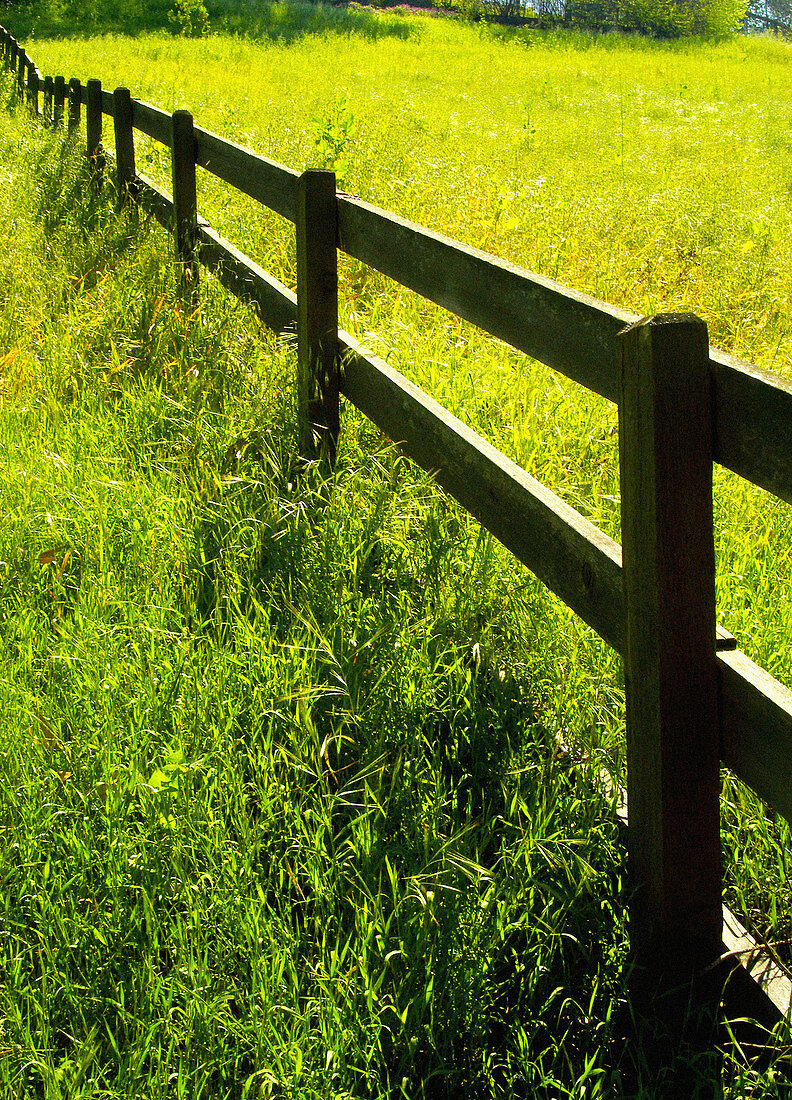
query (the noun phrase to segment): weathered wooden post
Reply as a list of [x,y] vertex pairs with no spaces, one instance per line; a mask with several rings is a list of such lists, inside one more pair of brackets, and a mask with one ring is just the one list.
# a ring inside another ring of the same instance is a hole
[[53,86],[53,126],[60,129],[63,125],[64,105],[66,98],[66,89],[65,78],[61,75],[54,77]]
[[126,205],[133,196],[136,170],[132,104],[129,90],[121,87],[113,91],[114,128],[117,181],[120,205]]
[[183,265],[183,285],[197,291],[198,279],[198,269],[196,259],[197,231],[197,200],[195,162],[195,139],[192,113],[183,110],[174,112],[172,116],[172,184],[174,208],[176,255]]
[[48,75],[44,78],[43,87],[43,114],[45,122],[48,126],[53,126],[53,106],[54,84],[52,76]]
[[305,457],[314,457],[321,452],[331,463],[335,459],[339,429],[337,229],[336,175],[331,171],[308,170],[298,180],[296,199],[297,288],[298,308],[298,380],[300,447]]
[[31,113],[34,117],[38,117],[39,113],[39,97],[41,80],[39,71],[35,65],[31,62],[28,69],[28,107]]
[[25,82],[27,66],[29,60],[25,51],[19,50],[17,58],[17,92],[20,99],[24,99],[25,89]]
[[68,87],[68,133],[71,134],[78,130],[80,123],[81,114],[82,92],[81,83],[79,79],[74,77],[70,79]]
[[97,79],[88,79],[86,87],[86,151],[89,165],[94,176],[94,181],[97,186],[101,186],[101,182],[104,163],[104,157],[102,145],[102,89],[101,82]]
[[709,372],[709,345],[706,324],[692,315],[662,315],[633,324],[621,333],[622,369],[619,415],[622,530],[626,624],[625,667],[630,860],[637,891],[630,914],[630,936],[636,966],[634,988],[638,1001],[647,1006],[676,988],[684,990],[675,1012],[692,991],[699,1005],[717,999],[719,974],[710,968],[720,955],[722,926],[719,821],[719,706],[715,648],[715,605],[712,494],[712,425]]

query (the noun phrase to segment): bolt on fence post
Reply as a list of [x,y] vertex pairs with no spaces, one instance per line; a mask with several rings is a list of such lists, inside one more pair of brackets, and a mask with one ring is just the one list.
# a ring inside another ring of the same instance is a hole
[[102,146],[102,89],[101,82],[97,79],[89,79],[86,86],[86,150],[89,163],[97,185],[101,185],[101,180],[104,163],[104,158]]
[[[681,1024],[687,997],[692,993],[699,1006],[717,1008],[722,977],[712,966],[722,953],[721,862],[719,820],[719,694],[716,658],[712,475],[712,419],[709,371],[709,341],[705,323],[692,315],[661,315],[635,323],[621,333],[622,364],[619,433],[623,559],[626,614],[625,668],[630,862],[637,890],[630,912],[630,936],[635,965],[633,989],[637,1004],[670,1011],[673,1025]],[[672,989],[682,989],[680,1001],[667,996]]]
[[113,94],[114,128],[117,181],[120,205],[126,205],[133,196],[136,171],[132,104],[129,90],[125,88],[116,88]]
[[332,171],[310,170],[303,173],[297,182],[296,215],[298,325],[298,410],[301,453],[310,459],[320,453],[332,463],[335,459],[339,432],[337,223],[336,178]]
[[81,116],[81,108],[82,96],[81,83],[78,78],[71,78],[68,85],[68,133],[72,134],[79,128]]
[[185,111],[175,111],[172,116],[172,186],[174,205],[174,227],[177,259],[183,264],[183,285],[197,290],[198,272],[196,258],[197,234],[197,200],[195,162],[195,141],[192,113]]
[[49,75],[44,78],[43,87],[43,115],[46,124],[51,127],[53,124],[53,100],[54,84],[52,76]]
[[66,89],[65,78],[61,75],[57,75],[53,81],[53,126],[56,128],[62,128],[63,124],[64,106],[66,98]]

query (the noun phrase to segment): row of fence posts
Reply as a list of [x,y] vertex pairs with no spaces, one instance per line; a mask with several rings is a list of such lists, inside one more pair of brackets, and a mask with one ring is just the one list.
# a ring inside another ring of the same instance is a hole
[[[339,428],[339,391],[337,337],[338,328],[336,179],[333,172],[309,169],[298,181],[296,225],[298,300],[298,384],[301,451],[308,457],[323,455],[331,461],[335,458]],[[176,256],[182,265],[184,285],[194,293],[198,283],[198,224],[194,122],[191,112],[177,111],[172,114],[172,186]],[[39,96],[44,97],[41,112],[45,124],[60,128],[66,123],[69,134],[79,131],[84,93],[79,78],[66,81],[63,76],[41,78],[38,69],[12,36],[6,36],[2,43],[5,66],[16,74],[19,97],[25,97],[32,114],[40,115]],[[132,98],[129,90],[120,86],[113,93],[113,109],[117,184],[121,204],[136,196],[137,190]],[[106,163],[102,144],[103,118],[101,81],[90,78],[85,87],[86,154],[99,184]]]
[[[654,1001],[655,993],[684,987],[683,1004],[692,981],[704,989],[703,1001],[717,1005],[722,972],[713,967],[721,952],[721,864],[719,830],[719,687],[716,660],[712,482],[712,419],[709,383],[709,341],[705,323],[692,315],[649,317],[621,333],[620,464],[626,634],[625,663],[630,858],[635,881],[641,884],[630,910],[630,931],[639,1001]],[[333,172],[309,170],[298,179],[296,201],[299,402],[302,454],[334,457],[339,429],[339,387],[336,181]],[[192,114],[177,110],[172,116],[172,171],[175,248],[189,288],[197,285],[199,236],[196,188],[196,144]],[[121,203],[137,193],[132,102],[128,88],[113,91],[116,169]],[[69,132],[80,126],[81,82],[47,77],[43,84],[45,122],[62,127],[66,109]],[[87,155],[99,178],[103,169],[101,83],[91,79],[86,86]],[[3,43],[6,66],[16,73],[20,92],[37,114],[41,77],[13,38]]]

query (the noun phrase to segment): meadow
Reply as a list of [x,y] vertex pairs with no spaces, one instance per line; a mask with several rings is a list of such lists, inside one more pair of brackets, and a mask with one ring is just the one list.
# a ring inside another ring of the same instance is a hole
[[[622,1096],[646,1068],[621,1046],[626,1012],[624,847],[598,769],[623,774],[623,695],[619,661],[349,408],[335,471],[300,464],[294,447],[294,354],[207,279],[195,310],[184,309],[164,233],[115,215],[110,191],[87,195],[79,154],[5,111],[0,115],[2,342],[0,586],[3,743],[0,1081],[8,1096]],[[499,29],[395,13],[276,4],[259,12],[215,11],[216,32],[195,41],[157,33],[61,33],[8,19],[43,72],[99,78],[167,109],[190,108],[199,122],[293,167],[334,166],[346,191],[639,313],[691,309],[708,321],[712,343],[775,371],[788,372],[792,148],[784,125],[792,88],[789,46],[765,39],[667,44]],[[342,264],[342,324],[616,538],[619,530],[616,409],[351,261]],[[719,470],[715,481],[719,616],[751,658],[791,685],[788,507]],[[788,826],[725,776],[723,814],[729,905],[789,957]],[[289,284],[295,279],[288,226],[206,176],[199,183],[200,211],[214,227]],[[749,1069],[726,1056],[724,1096],[783,1095],[772,1070]],[[168,184],[164,152],[140,141],[139,168]],[[700,1066],[702,1095],[712,1095],[712,1067]]]

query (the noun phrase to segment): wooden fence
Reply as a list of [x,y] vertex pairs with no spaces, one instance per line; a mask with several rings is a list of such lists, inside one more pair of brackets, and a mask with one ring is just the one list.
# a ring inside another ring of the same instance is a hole
[[[172,232],[188,285],[194,285],[200,264],[213,271],[231,292],[254,305],[264,323],[277,332],[297,328],[302,446],[333,456],[339,428],[339,393],[356,405],[625,659],[630,861],[637,889],[629,921],[640,996],[690,979],[716,1002],[724,976],[713,964],[726,949],[742,959],[741,981],[771,1017],[789,1013],[790,982],[780,966],[755,954],[755,945],[732,915],[723,910],[719,822],[720,762],[729,767],[769,805],[792,822],[792,693],[738,650],[733,636],[716,624],[712,503],[713,460],[792,504],[792,384],[710,349],[705,323],[690,315],[634,316],[337,191],[332,172],[291,170],[197,126],[188,112],[167,113],[119,88],[110,94],[97,81],[44,77],[11,35],[0,27],[0,51],[31,111],[48,124],[77,131],[84,106],[87,154],[98,175],[106,168],[102,120],[113,118],[115,169],[121,197],[144,208]],[[338,326],[337,249],[359,260],[618,405],[623,548]],[[198,218],[196,198],[197,165],[296,224],[297,293],[292,292]],[[135,170],[135,129],[172,150],[172,197]],[[700,976],[718,974],[717,987]]]

